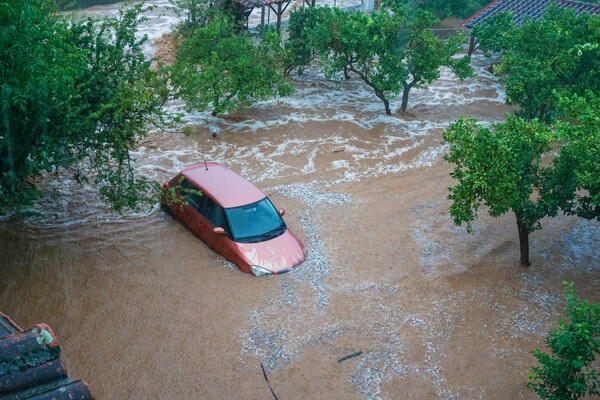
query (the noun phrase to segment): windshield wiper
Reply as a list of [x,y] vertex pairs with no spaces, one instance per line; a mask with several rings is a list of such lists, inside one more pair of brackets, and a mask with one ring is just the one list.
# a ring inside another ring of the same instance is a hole
[[280,225],[280,226],[270,231],[257,235],[243,238],[239,238],[238,241],[242,241],[248,243],[255,243],[274,238],[279,236],[284,233],[287,229],[286,225]]

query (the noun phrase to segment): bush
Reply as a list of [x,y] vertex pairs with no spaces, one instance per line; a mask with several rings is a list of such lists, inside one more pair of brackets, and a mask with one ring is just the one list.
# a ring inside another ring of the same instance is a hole
[[587,301],[581,301],[574,290],[573,283],[563,282],[565,286],[567,303],[567,314],[568,322],[559,317],[558,324],[558,329],[550,331],[545,342],[552,353],[548,354],[537,349],[532,352],[541,366],[529,368],[531,372],[528,376],[527,388],[537,393],[542,399],[555,400],[577,399],[585,396],[600,395],[600,382],[598,372],[593,366],[600,347],[600,303],[591,304]]

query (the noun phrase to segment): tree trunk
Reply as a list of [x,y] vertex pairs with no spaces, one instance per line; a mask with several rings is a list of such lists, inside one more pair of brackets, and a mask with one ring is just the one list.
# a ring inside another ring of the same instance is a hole
[[376,96],[382,100],[384,104],[386,114],[391,116],[392,115],[388,100],[382,92],[380,92],[376,91]]
[[473,36],[471,36],[468,52],[468,54],[469,58],[472,54],[474,50],[475,44],[475,37]]
[[[384,103],[385,109],[386,114],[391,116],[392,115],[388,100],[385,96],[383,92],[377,89],[374,84],[370,81],[366,75],[362,73],[358,70],[351,64],[347,65],[347,69],[355,73],[369,86],[374,89],[376,96],[381,99]],[[412,87],[412,82],[411,85]]]
[[281,12],[282,5],[281,1],[277,6],[277,20],[276,29],[277,33],[280,33],[281,28],[281,24],[282,10]]
[[[8,166],[7,170],[4,168],[0,169],[0,173],[7,175],[8,179],[9,190],[13,192],[17,190],[18,181],[16,178],[14,152],[15,145],[15,141],[12,135],[8,113],[4,111],[3,116],[3,120],[5,127],[5,132],[4,139],[6,151],[6,159]],[[0,156],[2,156],[2,148],[0,148]],[[3,163],[0,163],[0,167],[3,167]]]
[[414,83],[414,81],[410,83],[403,82],[403,93],[401,107],[403,114],[406,110],[408,102],[409,92],[412,87]]
[[518,230],[519,234],[520,250],[520,259],[521,263],[525,268],[531,265],[529,258],[529,244],[528,240],[529,232],[524,224],[517,220]]
[[389,101],[384,97],[382,99],[383,103],[384,101],[385,110],[386,114],[390,116],[392,115],[391,110],[389,105]]

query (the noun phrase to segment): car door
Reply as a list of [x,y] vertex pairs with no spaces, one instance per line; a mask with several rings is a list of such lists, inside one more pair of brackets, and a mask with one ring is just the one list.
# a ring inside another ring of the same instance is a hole
[[[184,207],[183,217],[184,223],[211,248],[227,258],[225,253],[227,248],[231,247],[228,242],[227,233],[229,230],[223,208],[206,193],[203,192],[189,181],[185,180],[182,184],[182,193],[188,205]],[[221,227],[226,231],[226,235],[213,233],[215,227]]]
[[205,197],[201,190],[186,179],[184,179],[180,184],[178,191],[185,204],[181,206],[179,216],[183,223],[192,231],[204,241],[206,240],[208,225],[207,221],[202,216],[199,211],[204,207]]

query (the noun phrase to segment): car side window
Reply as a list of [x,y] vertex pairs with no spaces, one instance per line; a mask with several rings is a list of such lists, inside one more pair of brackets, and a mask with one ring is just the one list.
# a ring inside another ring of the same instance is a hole
[[226,228],[226,221],[225,214],[223,208],[217,203],[210,198],[211,197],[206,196],[203,209],[200,212],[213,226]]
[[181,183],[182,190],[181,193],[191,207],[192,207],[197,211],[215,227],[222,227],[227,230],[227,225],[224,210],[220,205],[207,195],[203,194],[199,194],[200,190],[191,183],[185,179]]
[[180,184],[181,189],[180,190],[181,195],[186,201],[189,205],[198,210],[200,206],[201,206],[205,196],[202,195],[200,190],[192,184],[186,179],[184,179]]

